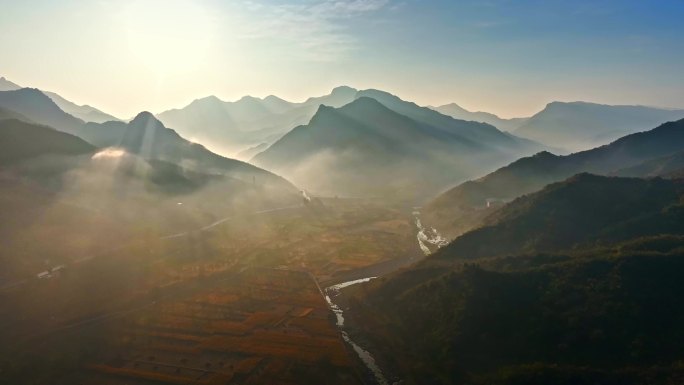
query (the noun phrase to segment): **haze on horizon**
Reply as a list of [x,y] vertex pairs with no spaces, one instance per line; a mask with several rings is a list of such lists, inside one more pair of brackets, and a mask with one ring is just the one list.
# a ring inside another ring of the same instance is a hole
[[80,104],[87,103],[125,119],[142,110],[159,111],[183,106],[194,99],[213,94],[230,101],[245,95],[262,96],[273,94],[295,102],[322,94],[339,85],[386,90],[428,106],[455,102],[468,109],[488,111],[507,117],[531,115],[553,100],[683,107],[684,95],[684,47],[683,2],[675,0],[644,1],[571,1],[563,2],[489,0],[430,1],[430,7],[418,0],[242,0],[226,3],[216,0],[162,0],[89,1],[81,0],[20,2],[0,0],[0,53],[0,75],[19,84],[54,91]]

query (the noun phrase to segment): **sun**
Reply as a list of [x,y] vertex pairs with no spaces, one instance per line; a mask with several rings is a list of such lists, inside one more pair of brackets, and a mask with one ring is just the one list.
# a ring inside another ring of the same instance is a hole
[[144,65],[161,75],[169,75],[196,70],[206,60],[209,53],[212,36],[212,23],[208,12],[201,6],[187,0],[136,0],[125,9],[126,29],[130,51],[134,58]]

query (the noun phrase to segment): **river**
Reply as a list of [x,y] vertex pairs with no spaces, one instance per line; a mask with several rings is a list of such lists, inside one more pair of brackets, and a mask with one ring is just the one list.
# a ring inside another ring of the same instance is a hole
[[[336,317],[336,323],[341,332],[343,338],[352,348],[361,360],[372,374],[377,384],[382,385],[391,385],[382,370],[371,353],[352,340],[345,328],[344,310],[336,300],[340,295],[340,290],[347,287],[371,281],[378,276],[370,277],[355,279],[329,286],[324,289],[325,298],[330,308],[334,313]],[[414,208],[413,215],[416,228],[418,245],[424,254],[426,256],[449,243],[437,230],[432,227],[428,228],[423,225],[420,219],[420,213],[419,208]],[[362,270],[368,274],[371,271],[379,276],[391,273],[399,268],[416,261],[416,257],[411,256],[397,261],[394,263],[382,263]]]

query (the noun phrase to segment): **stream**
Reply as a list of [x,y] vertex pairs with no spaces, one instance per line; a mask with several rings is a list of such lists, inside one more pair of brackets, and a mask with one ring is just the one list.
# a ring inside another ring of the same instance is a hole
[[342,283],[328,287],[324,291],[326,300],[330,308],[334,313],[336,317],[336,324],[340,330],[343,338],[353,349],[372,374],[379,385],[389,385],[388,381],[373,357],[370,353],[352,340],[346,330],[344,330],[344,313],[341,307],[333,301],[340,295],[339,290],[356,284],[367,282],[378,277],[368,277]]
[[[330,286],[324,289],[325,298],[330,308],[334,313],[336,317],[336,325],[340,330],[343,338],[352,348],[374,377],[377,384],[382,385],[391,385],[385,375],[370,352],[366,350],[352,340],[345,328],[344,310],[336,300],[339,297],[341,289],[354,285],[367,282],[378,277],[371,277],[356,279]],[[416,228],[418,245],[425,256],[448,244],[450,241],[445,238],[433,227],[428,228],[423,225],[420,219],[420,213],[419,208],[414,208],[413,215]],[[384,268],[392,269],[377,275],[384,275],[400,267],[398,266],[389,265]],[[412,263],[414,256],[407,259]]]

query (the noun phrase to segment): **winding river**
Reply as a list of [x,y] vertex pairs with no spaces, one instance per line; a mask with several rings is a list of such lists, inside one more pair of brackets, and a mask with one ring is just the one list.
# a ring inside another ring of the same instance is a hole
[[[345,328],[344,310],[336,300],[339,297],[341,289],[354,285],[367,282],[378,277],[371,277],[356,279],[330,286],[324,289],[325,298],[330,308],[334,313],[336,317],[336,323],[341,332],[343,338],[352,348],[374,377],[377,384],[382,385],[389,385],[390,383],[372,355],[358,344],[352,340]],[[418,245],[426,257],[439,248],[447,245],[449,241],[440,234],[436,229],[426,227],[421,223],[419,208],[414,208],[413,215],[416,228]],[[383,275],[391,272],[400,267],[393,264],[385,265],[388,270],[377,275]],[[412,257],[406,260],[413,263],[414,258]]]
[[373,357],[370,353],[352,340],[347,332],[344,328],[344,314],[342,308],[334,301],[340,294],[340,289],[361,283],[367,282],[377,277],[368,277],[342,283],[327,287],[324,291],[326,300],[331,310],[335,313],[336,319],[336,323],[341,332],[343,339],[350,345],[373,375],[377,383],[381,385],[389,385],[388,381]]

